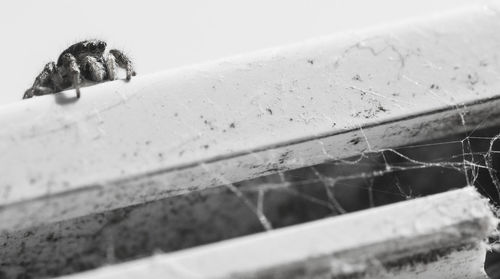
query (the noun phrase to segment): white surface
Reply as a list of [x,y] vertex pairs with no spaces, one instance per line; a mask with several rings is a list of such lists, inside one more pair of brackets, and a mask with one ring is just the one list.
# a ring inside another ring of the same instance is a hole
[[[180,279],[207,278],[335,278],[342,276],[353,276],[347,278],[451,278],[484,278],[483,264],[486,246],[481,242],[496,229],[497,221],[490,209],[488,202],[484,199],[471,187],[467,188],[335,217],[277,230],[172,253],[103,268],[67,278],[176,278]],[[429,254],[438,249],[447,249],[446,253],[429,262],[422,256],[415,259],[407,259],[412,256]]]
[[244,1],[223,0],[153,1],[118,0],[102,1],[94,0],[80,1],[53,0],[49,1],[21,0],[17,1],[1,1],[0,6],[0,31],[2,43],[0,47],[0,80],[2,84],[1,104],[20,101],[24,92],[33,82],[35,77],[42,69],[46,62],[53,60],[70,44],[83,39],[96,37],[109,41],[111,47],[122,48],[132,56],[141,75],[180,66],[293,42],[345,30],[350,30],[398,20],[448,9],[476,1],[466,0],[427,0],[413,1],[381,0],[377,1],[363,0],[344,1],[340,0],[280,0],[268,1],[264,0]]
[[[500,119],[498,88],[500,84],[500,64],[496,58],[500,41],[500,16],[497,10],[475,7],[390,27],[339,35],[211,63],[147,76],[138,76],[129,83],[117,81],[82,89],[82,99],[75,100],[73,91],[31,99],[0,109],[0,146],[2,178],[0,182],[0,227],[9,229],[68,218],[179,194],[193,189],[218,186],[284,170],[306,166],[355,155],[363,151],[390,148],[498,123]],[[467,111],[466,124],[462,124],[462,113]],[[431,89],[432,84],[438,84],[440,89]]]

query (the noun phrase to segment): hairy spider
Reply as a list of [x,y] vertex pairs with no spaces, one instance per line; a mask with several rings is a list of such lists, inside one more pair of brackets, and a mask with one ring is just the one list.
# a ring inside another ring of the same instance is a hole
[[61,53],[56,63],[52,62],[47,63],[42,71],[36,78],[31,88],[25,91],[23,98],[24,99],[42,95],[57,93],[69,88],[74,87],[78,98],[80,97],[80,86],[82,82],[89,81],[98,83],[116,79],[116,66],[120,67],[126,70],[126,79],[129,80],[136,74],[131,61],[122,51],[116,49],[112,49],[105,53],[106,46],[106,42],[99,40],[85,40],[72,45]]

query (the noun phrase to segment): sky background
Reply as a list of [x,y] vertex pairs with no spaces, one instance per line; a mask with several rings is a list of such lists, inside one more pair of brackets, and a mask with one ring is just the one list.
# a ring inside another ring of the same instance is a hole
[[479,1],[471,0],[322,0],[255,0],[249,1],[227,0],[138,1],[114,0],[100,1],[94,0],[80,1],[56,0],[39,1],[3,1],[0,5],[0,80],[3,85],[0,95],[0,105],[20,101],[25,90],[31,86],[36,76],[47,62],[56,60],[60,53],[71,44],[89,38],[96,38],[108,41],[108,47],[123,49],[134,60],[138,75],[142,75],[177,67],[304,40],[333,33],[388,23],[420,15],[430,14]]

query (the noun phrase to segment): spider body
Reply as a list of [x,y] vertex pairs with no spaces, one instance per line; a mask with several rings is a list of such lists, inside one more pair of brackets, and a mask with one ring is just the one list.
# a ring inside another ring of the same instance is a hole
[[120,67],[126,70],[126,79],[129,80],[136,74],[131,61],[122,51],[115,49],[111,49],[107,54],[105,51],[107,43],[100,40],[87,40],[72,45],[62,52],[58,58],[57,63],[51,62],[47,63],[42,71],[36,78],[32,86],[24,94],[23,99],[60,92],[66,89],[74,87],[78,98],[80,97],[80,85],[85,81],[97,82],[97,83],[116,79],[116,66]]

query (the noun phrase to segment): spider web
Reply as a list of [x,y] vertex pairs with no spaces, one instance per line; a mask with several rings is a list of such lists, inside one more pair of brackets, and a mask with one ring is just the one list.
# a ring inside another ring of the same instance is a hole
[[[500,163],[500,127],[483,128],[489,116],[472,130],[436,140],[394,148],[372,149],[370,140],[359,127],[365,141],[366,150],[357,156],[345,159],[335,160],[309,167],[276,173],[272,175],[238,183],[224,183],[226,187],[248,207],[260,224],[263,230],[269,230],[329,216],[335,216],[373,207],[420,197],[472,185],[491,202],[498,216],[500,204],[500,181],[498,177],[498,167]],[[499,275],[500,247],[498,235],[490,239],[491,250],[487,255],[485,267],[489,275],[494,277]],[[455,111],[461,120],[461,124],[465,127],[467,122],[467,107],[463,105],[449,104]],[[283,196],[289,196],[288,204],[275,205],[283,200]],[[287,213],[278,213],[280,207],[286,208]]]
[[[467,105],[449,101],[451,93],[442,88],[445,96],[436,94],[434,84],[427,92],[437,101],[451,108],[467,132],[425,142],[394,148],[375,148],[374,139],[367,135],[361,126],[357,129],[366,148],[363,152],[350,158],[338,159],[338,154],[330,154],[326,147],[321,156],[332,159],[322,164],[286,171],[278,171],[274,174],[235,183],[211,170],[209,165],[201,165],[222,187],[194,191],[185,195],[87,216],[23,232],[33,236],[34,242],[53,242],[53,246],[45,245],[37,255],[24,253],[24,246],[36,247],[36,244],[23,244],[12,241],[14,248],[8,251],[20,251],[16,260],[11,256],[13,266],[18,265],[16,261],[32,263],[33,275],[53,276],[150,255],[156,251],[169,252],[258,232],[266,231],[392,203],[416,198],[470,185],[475,187],[496,206],[500,206],[500,183],[497,172],[500,161],[500,127],[484,128],[486,123],[491,120],[488,114],[481,123],[470,129]],[[396,77],[419,87],[425,87],[401,70],[408,64],[408,54],[384,41],[383,47],[378,50],[359,43],[346,50],[345,55],[354,50],[361,50],[375,56],[388,51],[397,64]],[[378,100],[383,99],[403,109],[408,103],[387,97],[372,89],[366,89],[350,84],[344,87],[370,97],[366,102],[367,106],[380,108]],[[499,257],[491,251],[486,264],[494,267]],[[469,75],[469,83],[474,86],[477,82],[477,77]],[[370,108],[363,117],[368,118],[373,117],[375,112]],[[62,260],[56,263],[49,255],[57,255]],[[497,239],[491,239],[491,246],[497,250]],[[328,146],[322,140],[316,140],[321,147]],[[61,268],[69,262],[68,269]],[[359,117],[358,113],[353,112],[353,117]]]
[[[13,261],[2,263],[7,276],[19,274],[53,276],[70,273],[147,256],[159,252],[169,252],[259,232],[272,230],[297,224],[433,194],[473,184],[495,206],[499,205],[499,181],[497,177],[497,170],[500,163],[499,127],[484,129],[478,129],[436,140],[394,148],[376,150],[368,148],[359,155],[344,159],[330,161],[317,165],[277,173],[237,183],[231,183],[223,177],[214,174],[214,178],[221,182],[223,186],[202,190],[197,190],[185,195],[87,216],[22,232],[17,235],[30,235],[33,243],[15,239],[15,233],[11,237],[11,243],[17,244],[14,250],[17,257],[1,255],[9,250],[0,251],[0,258]],[[490,245],[494,249],[487,255],[486,268],[493,275],[498,265],[497,239],[491,239]],[[9,265],[18,266],[18,261],[30,263],[30,269],[21,271],[10,269]],[[462,119],[468,120],[462,109],[455,109]],[[370,138],[364,137],[367,147],[371,147]],[[209,165],[201,165],[209,172]]]
[[[368,38],[344,50],[334,65],[335,69],[348,74],[337,79],[347,81],[346,84],[335,83],[339,86],[359,92],[368,109],[353,111],[351,117],[375,118],[377,110],[385,111],[381,101],[402,109],[411,105],[403,99],[392,98],[369,87],[359,87],[356,82],[360,80],[359,70],[363,66],[356,63],[360,52],[367,53],[374,58],[384,57],[394,61],[395,68],[388,70],[396,82],[403,81],[429,95],[433,100],[449,108],[457,118],[464,132],[441,138],[394,148],[374,148],[376,139],[369,136],[362,127],[358,125],[358,131],[366,148],[359,155],[343,159],[337,159],[339,154],[330,154],[326,144],[321,140],[317,140],[323,151],[322,156],[333,160],[318,165],[287,171],[280,171],[271,175],[237,183],[231,183],[223,177],[213,176],[250,211],[260,226],[260,230],[268,231],[273,229],[351,212],[446,191],[471,185],[477,188],[497,209],[500,205],[500,182],[497,172],[500,161],[499,151],[500,128],[486,125],[496,116],[492,112],[483,114],[480,123],[471,127],[471,123],[478,123],[477,116],[469,113],[473,109],[455,99],[451,88],[440,87],[436,84],[427,85],[416,80],[410,71],[405,69],[415,56],[422,60],[424,56],[417,47],[413,50],[398,45],[398,40],[389,36],[388,38]],[[480,82],[479,70],[466,75],[465,86],[469,92],[478,95],[482,85],[488,86],[485,81]],[[500,262],[499,256],[491,252],[486,263]],[[355,57],[346,68],[339,70],[347,56]],[[475,53],[480,61],[479,68],[486,69],[490,66],[485,60],[479,59],[480,55]],[[424,59],[430,68],[435,68],[438,72],[442,68],[428,60]],[[494,251],[498,250],[498,239],[492,239],[490,244]],[[283,83],[279,88],[291,92],[295,90],[296,84],[289,88]],[[202,165],[208,173],[213,173],[208,166]],[[455,65],[454,70],[460,69]],[[352,80],[347,77],[353,75]],[[429,138],[436,138],[429,134]],[[299,161],[303,158],[294,158]]]
[[[470,185],[474,186],[495,205],[499,206],[500,184],[497,174],[498,157],[494,156],[500,152],[495,149],[500,135],[496,134],[499,129],[495,127],[433,141],[393,149],[369,150],[353,158],[337,160],[314,166],[283,172],[235,184],[225,183],[226,187],[245,203],[256,216],[265,230],[273,229],[272,222],[266,218],[265,202],[266,196],[275,192],[295,196],[329,210],[333,216],[350,212],[445,191]],[[320,195],[317,191],[324,192]],[[310,189],[316,188],[316,192]]]
[[[352,112],[351,117],[376,118],[376,110],[385,111],[382,100],[402,110],[412,105],[401,98],[392,98],[370,87],[364,88],[358,86],[360,68],[364,60],[360,53],[364,53],[373,58],[373,63],[381,62],[385,58],[394,61],[394,68],[385,70],[396,83],[402,81],[421,90],[435,101],[449,108],[459,120],[464,132],[442,138],[395,148],[374,148],[373,138],[366,134],[362,127],[356,124],[365,148],[359,155],[350,158],[338,159],[338,154],[330,154],[326,144],[321,140],[317,140],[323,151],[322,156],[332,160],[319,165],[287,171],[280,171],[271,175],[237,183],[232,183],[223,177],[217,175],[213,176],[243,203],[255,216],[265,231],[281,226],[282,215],[275,219],[269,216],[273,214],[272,204],[278,195],[291,196],[321,208],[330,215],[336,215],[445,191],[470,185],[474,186],[496,206],[500,205],[500,181],[497,176],[498,152],[499,127],[487,128],[493,117],[493,112],[483,114],[480,123],[471,127],[471,123],[478,123],[476,114],[471,116],[469,106],[456,100],[450,89],[434,84],[429,86],[416,80],[406,68],[417,57],[417,61],[424,60],[427,64],[422,71],[427,67],[440,71],[442,67],[428,60],[418,47],[410,48],[399,45],[398,40],[390,36],[386,38],[375,37],[360,41],[344,50],[334,64],[335,70],[349,73],[338,79],[348,81],[344,84],[333,81],[336,86],[347,88],[360,93],[362,101],[366,103],[367,108]],[[465,88],[468,93],[479,95],[488,86],[486,81],[492,70],[485,59],[481,61],[479,53],[474,53],[480,61],[478,69],[466,75]],[[297,87],[295,79],[293,86],[279,85],[282,90],[293,92]],[[207,173],[214,173],[207,164],[203,166]],[[341,69],[348,57],[356,57],[347,61],[351,64]],[[390,80],[385,88],[391,89]],[[294,158],[299,162],[303,158]],[[436,138],[429,133],[429,138]],[[347,77],[353,75],[352,81]],[[457,65],[454,70],[461,69]]]

